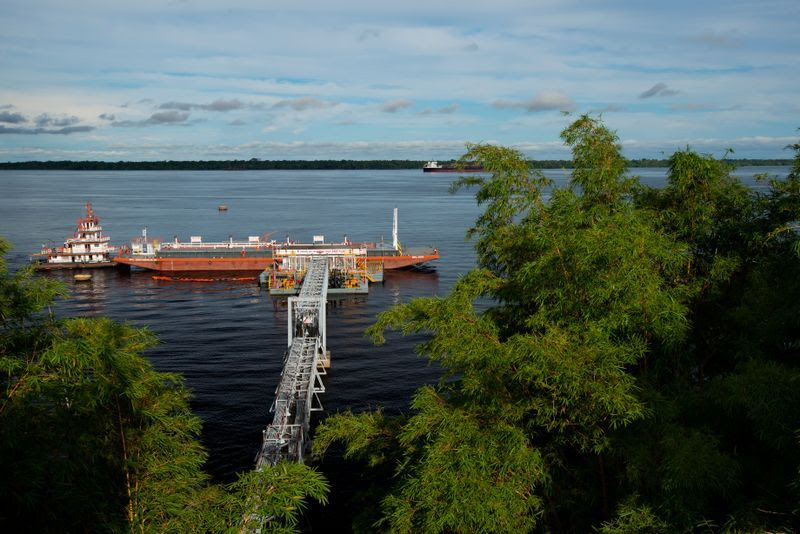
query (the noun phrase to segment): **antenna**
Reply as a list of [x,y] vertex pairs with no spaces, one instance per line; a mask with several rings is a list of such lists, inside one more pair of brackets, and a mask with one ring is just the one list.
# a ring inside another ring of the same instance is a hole
[[396,206],[393,211],[393,227],[392,231],[393,245],[392,245],[395,250],[398,249],[398,209]]

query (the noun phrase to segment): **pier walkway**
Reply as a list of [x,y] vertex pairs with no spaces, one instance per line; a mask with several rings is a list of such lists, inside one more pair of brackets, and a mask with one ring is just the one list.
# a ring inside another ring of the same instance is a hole
[[288,298],[288,349],[271,410],[274,414],[272,422],[263,432],[263,443],[256,459],[257,468],[265,464],[272,465],[283,459],[302,463],[310,446],[310,424],[311,412],[323,410],[317,394],[325,392],[321,377],[330,365],[330,357],[326,347],[326,306],[329,272],[327,257],[314,257],[310,261],[299,296]]

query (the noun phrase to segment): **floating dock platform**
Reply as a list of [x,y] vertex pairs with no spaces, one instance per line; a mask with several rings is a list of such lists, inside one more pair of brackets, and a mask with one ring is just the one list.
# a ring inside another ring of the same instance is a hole
[[383,262],[369,261],[366,249],[351,248],[353,249],[329,249],[285,250],[278,251],[271,265],[259,275],[259,282],[263,287],[267,287],[271,295],[282,296],[290,296],[299,294],[310,265],[316,259],[326,262],[329,274],[327,291],[328,295],[363,294],[368,293],[370,282],[383,282]]

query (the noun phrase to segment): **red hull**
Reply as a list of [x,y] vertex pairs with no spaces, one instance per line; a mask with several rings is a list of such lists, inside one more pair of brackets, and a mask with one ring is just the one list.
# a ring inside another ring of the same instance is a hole
[[[114,259],[115,262],[156,271],[175,272],[213,272],[217,271],[247,273],[260,273],[272,264],[272,258],[156,258],[134,258],[126,256],[120,256]],[[376,261],[383,260],[384,270],[395,269],[412,266],[439,259],[439,255],[437,251],[433,254],[421,255],[381,256],[370,257],[370,261]]]
[[248,272],[259,273],[265,270],[272,262],[272,258],[151,258],[116,257],[115,262],[156,271],[177,272],[209,272],[216,271],[239,272]]
[[427,255],[414,255],[392,256],[384,256],[379,258],[383,260],[384,269],[387,270],[395,269],[417,265],[430,261],[437,260],[439,259],[439,255],[437,251],[436,253]]

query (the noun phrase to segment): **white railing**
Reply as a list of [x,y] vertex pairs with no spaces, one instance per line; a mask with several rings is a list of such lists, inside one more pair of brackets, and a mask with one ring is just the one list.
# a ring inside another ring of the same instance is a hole
[[322,409],[317,394],[325,392],[318,361],[326,355],[326,310],[328,279],[328,263],[325,257],[316,257],[311,261],[299,296],[288,298],[288,350],[271,410],[274,414],[272,422],[263,432],[263,443],[256,460],[257,467],[268,463],[273,465],[282,459],[303,462],[306,451],[310,444],[310,424],[311,412]]

